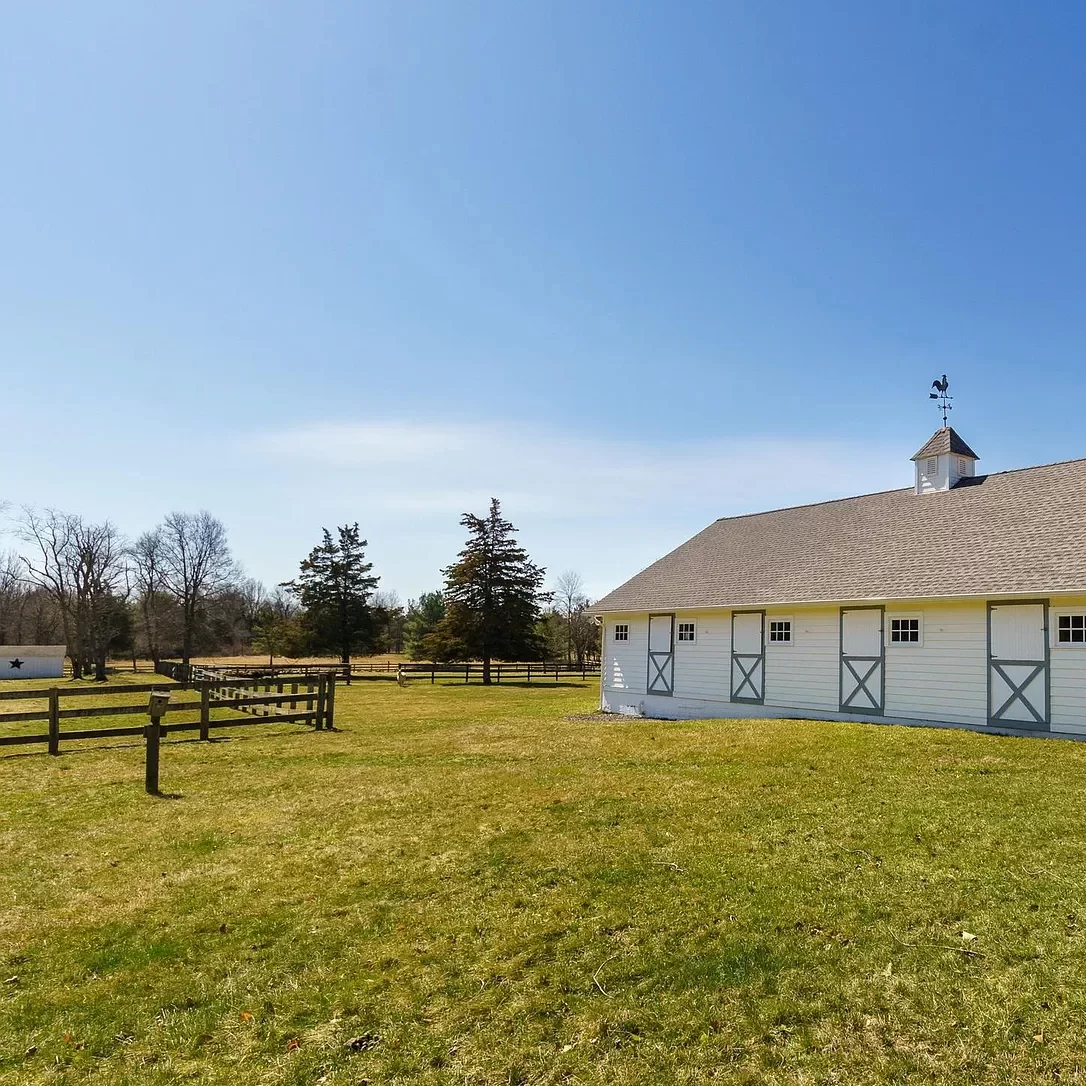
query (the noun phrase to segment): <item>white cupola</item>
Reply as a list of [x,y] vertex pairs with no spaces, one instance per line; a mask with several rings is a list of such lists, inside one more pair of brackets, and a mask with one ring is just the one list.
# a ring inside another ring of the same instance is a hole
[[975,464],[979,457],[950,426],[946,426],[936,431],[912,459],[915,464],[915,491],[917,495],[949,490],[963,480],[972,479],[975,475]]

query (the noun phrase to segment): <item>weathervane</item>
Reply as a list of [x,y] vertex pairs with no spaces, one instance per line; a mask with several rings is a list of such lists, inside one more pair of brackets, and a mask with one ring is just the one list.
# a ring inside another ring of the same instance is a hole
[[953,398],[948,395],[949,383],[946,373],[941,378],[932,382],[932,389],[938,390],[929,393],[929,398],[935,400],[939,401],[942,413],[943,428],[947,428],[948,418],[948,412],[953,408],[949,401]]

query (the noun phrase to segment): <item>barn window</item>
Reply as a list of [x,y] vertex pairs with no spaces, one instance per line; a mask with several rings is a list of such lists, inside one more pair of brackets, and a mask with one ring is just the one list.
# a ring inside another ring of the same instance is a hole
[[937,474],[937,469],[938,465],[937,458],[933,457],[927,460],[927,468],[926,473],[929,477]]
[[1076,644],[1086,644],[1086,614],[1071,614],[1067,615],[1059,615],[1057,621],[1057,644],[1065,645]]
[[696,627],[694,622],[679,622],[677,625],[677,640],[680,642],[687,642],[691,643],[695,642]]
[[961,458],[958,461],[958,471],[960,476],[966,476],[970,474],[970,463],[967,459]]
[[614,641],[629,641],[629,625],[625,623],[617,623],[614,628]]
[[921,621],[919,617],[890,618],[890,642],[894,644],[919,644],[921,640]]
[[792,644],[792,624],[791,619],[771,619],[769,622],[769,642],[776,644]]

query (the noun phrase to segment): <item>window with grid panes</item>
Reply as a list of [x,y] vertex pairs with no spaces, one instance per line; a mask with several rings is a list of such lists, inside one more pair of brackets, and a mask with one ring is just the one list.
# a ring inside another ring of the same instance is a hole
[[920,643],[920,618],[890,618],[890,642],[899,644]]

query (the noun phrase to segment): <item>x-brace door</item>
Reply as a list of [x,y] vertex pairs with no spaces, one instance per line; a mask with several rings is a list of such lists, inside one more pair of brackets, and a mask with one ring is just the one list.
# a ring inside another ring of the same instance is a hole
[[1048,635],[1048,600],[1027,600],[988,604],[988,720],[990,724],[1037,730],[1049,729],[1050,671],[1050,653]]
[[646,693],[670,696],[674,693],[674,654],[675,614],[651,614],[649,618],[647,680]]
[[730,701],[739,703],[764,704],[765,686],[765,611],[748,611],[732,613],[732,636]]
[[884,710],[885,687],[884,609],[880,606],[854,608],[842,608],[840,614],[840,711],[882,715]]

